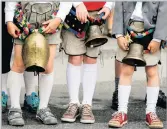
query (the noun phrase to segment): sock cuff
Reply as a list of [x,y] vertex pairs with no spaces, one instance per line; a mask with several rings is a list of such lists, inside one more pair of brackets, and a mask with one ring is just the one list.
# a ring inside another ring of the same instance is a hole
[[11,70],[9,73],[10,74],[16,74],[14,75],[22,76],[23,74],[24,73],[19,73]]
[[124,88],[123,87],[127,88],[127,87],[131,88],[131,85],[119,85],[118,87]]
[[81,69],[81,65],[78,66],[77,64],[77,66],[72,64],[68,62],[67,67],[68,68],[77,69]]
[[52,72],[47,74],[43,73],[40,75],[45,76],[53,76],[54,75],[54,71],[52,71]]
[[152,87],[150,86],[145,87],[149,90],[150,89],[161,89],[159,88],[161,87],[157,86]]
[[97,63],[93,64],[83,64],[83,67],[84,71],[97,71]]

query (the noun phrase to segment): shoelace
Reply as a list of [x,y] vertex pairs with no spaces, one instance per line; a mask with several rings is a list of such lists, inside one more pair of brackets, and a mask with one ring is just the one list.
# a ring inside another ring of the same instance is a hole
[[150,117],[152,121],[155,121],[159,120],[157,115],[155,114],[157,113],[152,112],[151,114],[150,112]]
[[70,104],[66,112],[66,114],[70,114],[73,115],[75,112],[76,114],[77,106],[76,104]]
[[87,116],[91,116],[92,114],[91,108],[87,105],[83,106],[82,110],[83,108],[82,114]]
[[122,116],[122,119],[124,119],[124,113],[122,112],[116,112],[112,114],[114,120],[120,120]]
[[41,117],[46,117],[50,116],[53,117],[53,114],[52,114],[50,109],[48,108],[44,108],[46,109],[41,109],[40,111]]

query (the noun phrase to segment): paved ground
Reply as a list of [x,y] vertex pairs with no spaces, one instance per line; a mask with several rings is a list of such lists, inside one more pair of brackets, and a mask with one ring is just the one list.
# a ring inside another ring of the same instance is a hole
[[[27,125],[21,128],[26,129],[33,129],[31,128],[37,129],[41,128],[42,129],[48,128],[53,129],[51,128],[58,129],[108,129],[107,123],[111,117],[111,114],[115,111],[110,108],[111,104],[111,100],[114,89],[114,57],[117,47],[115,40],[111,39],[103,48],[103,61],[104,65],[100,65],[100,59],[98,59],[99,66],[98,79],[97,84],[93,101],[93,106],[94,104],[93,110],[96,120],[96,124],[90,125],[80,124],[78,119],[75,124],[60,123],[60,119],[64,111],[67,106],[68,100],[68,94],[66,84],[66,73],[67,57],[64,53],[63,58],[63,64],[62,61],[62,53],[58,53],[55,59],[55,77],[54,86],[50,100],[50,103],[49,103],[53,113],[57,115],[59,122],[57,126],[44,126],[39,122],[35,120],[35,115],[29,113],[25,111],[23,114]],[[144,103],[145,95],[145,88],[146,84],[145,77],[144,68],[138,68],[134,75],[132,85],[132,90],[130,100],[128,118],[129,116],[129,124],[122,129],[148,129],[144,122],[145,118],[145,101]],[[167,71],[166,67],[167,61],[167,53],[164,51],[162,51],[162,64],[164,65],[159,66],[160,70],[161,82],[161,88],[167,95],[167,74],[166,76]],[[160,117],[164,122],[164,128],[167,128],[166,119],[166,110],[157,107],[157,112]],[[7,113],[2,115],[2,119],[3,129],[12,129],[15,127],[7,126]],[[23,85],[21,97],[21,103],[23,103],[24,91],[24,83]],[[82,86],[80,89],[80,100],[82,100]]]

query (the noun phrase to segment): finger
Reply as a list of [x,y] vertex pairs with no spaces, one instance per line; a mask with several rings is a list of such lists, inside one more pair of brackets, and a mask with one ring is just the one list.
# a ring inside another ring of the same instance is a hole
[[84,16],[84,22],[86,23],[88,21],[87,16],[88,18],[87,11]]
[[11,37],[17,38],[19,36],[14,32],[10,34],[13,36]]
[[15,27],[16,31],[19,32],[20,32],[20,29],[17,27]]
[[41,24],[49,24],[50,22],[50,20],[46,21]]
[[76,12],[76,16],[79,21],[79,14],[80,13]]
[[82,13],[81,22],[83,22],[84,24],[85,20],[85,13]]
[[151,50],[151,46],[149,44],[147,48],[149,50]]
[[108,16],[107,13],[104,13],[104,16],[101,18],[105,20],[107,17]]
[[102,14],[100,13],[104,12],[102,8],[98,13],[98,14]]
[[42,32],[46,33],[50,28],[50,26],[48,26],[42,30],[44,31]]
[[52,30],[51,29],[47,29],[49,30],[45,31],[45,33],[52,33]]
[[77,18],[80,22],[81,20],[81,16],[80,12],[77,12]]

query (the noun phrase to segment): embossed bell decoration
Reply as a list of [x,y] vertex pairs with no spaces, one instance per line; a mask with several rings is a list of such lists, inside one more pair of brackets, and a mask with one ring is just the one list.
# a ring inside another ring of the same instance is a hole
[[26,71],[33,72],[38,72],[36,73],[43,72],[45,71],[45,68],[48,62],[49,56],[49,47],[47,42],[44,36],[38,32],[35,32],[33,33],[26,38],[25,43],[23,46],[22,53],[23,60],[25,67]]
[[107,37],[103,35],[101,31],[99,26],[97,25],[92,25],[89,27],[88,34],[88,39],[86,39],[85,44],[87,47],[91,47],[91,48],[100,46],[104,44],[108,41]]
[[145,66],[146,64],[146,62],[144,58],[143,57],[143,51],[144,49],[142,45],[141,44],[133,43],[131,45],[130,43],[129,50],[129,51],[126,57],[123,57],[125,58],[121,61],[124,63],[132,66]]

